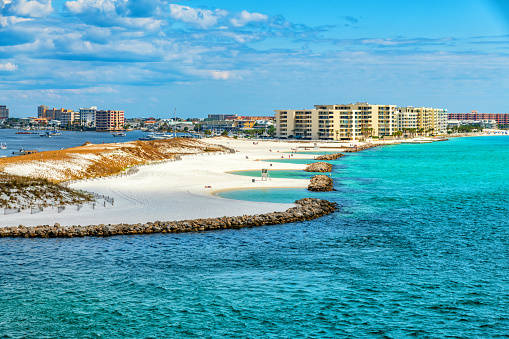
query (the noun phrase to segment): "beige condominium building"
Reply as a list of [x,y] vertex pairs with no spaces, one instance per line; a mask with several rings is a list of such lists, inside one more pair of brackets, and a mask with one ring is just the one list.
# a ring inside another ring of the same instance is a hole
[[313,140],[358,140],[370,137],[381,137],[387,135],[391,135],[396,129],[396,105],[371,105],[367,103],[357,103],[355,104],[331,105],[315,105],[315,109],[305,110],[276,110],[276,135],[280,138],[289,138]]
[[417,132],[429,134],[429,133],[434,134],[442,132],[447,129],[447,109],[439,109],[428,107],[415,107],[410,106],[406,107],[397,107],[397,129],[402,131],[409,130],[414,130]]

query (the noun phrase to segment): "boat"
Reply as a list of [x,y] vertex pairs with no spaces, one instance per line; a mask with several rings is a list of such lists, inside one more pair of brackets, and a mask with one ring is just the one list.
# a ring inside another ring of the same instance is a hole
[[38,153],[38,150],[25,150],[22,148],[18,151],[11,152],[13,153],[11,154],[18,155],[25,155],[29,154]]
[[7,147],[6,143],[0,143],[0,149],[7,149]]
[[50,133],[48,132],[46,132],[42,134],[38,134],[42,137],[51,137]]
[[35,134],[39,134],[36,132],[29,132],[25,131],[23,132],[17,132],[14,134],[21,134],[26,135]]
[[125,137],[126,135],[126,133],[120,132],[116,132],[112,134],[114,137]]

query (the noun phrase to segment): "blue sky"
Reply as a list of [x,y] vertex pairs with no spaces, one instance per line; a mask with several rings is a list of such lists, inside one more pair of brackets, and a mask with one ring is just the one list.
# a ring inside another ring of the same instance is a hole
[[142,116],[171,117],[175,106],[180,117],[204,117],[208,114],[225,113],[244,115],[270,115],[274,109],[310,108],[315,104],[330,104],[366,101],[371,103],[439,107],[454,112],[509,112],[507,94],[509,90],[509,5],[504,0],[419,0],[413,1],[349,0],[253,1],[77,0],[0,0],[0,103],[11,108],[11,116],[34,116],[39,104],[75,109],[97,105],[100,109],[123,109],[128,117]]

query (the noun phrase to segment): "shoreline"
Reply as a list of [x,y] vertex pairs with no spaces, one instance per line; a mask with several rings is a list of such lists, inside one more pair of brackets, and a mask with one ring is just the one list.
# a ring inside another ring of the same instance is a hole
[[[270,181],[263,181],[258,177],[252,182],[253,177],[231,174],[226,172],[260,170],[266,167],[269,171],[286,170],[304,170],[306,164],[275,162],[284,152],[295,148],[295,142],[290,142],[267,140],[263,141],[239,140],[224,138],[214,138],[203,141],[209,145],[220,145],[234,150],[234,153],[183,155],[182,161],[144,166],[134,175],[119,178],[109,177],[99,180],[83,181],[71,184],[72,188],[112,197],[115,202],[114,206],[107,205],[94,209],[84,207],[78,211],[69,208],[59,213],[51,210],[36,214],[19,213],[0,217],[0,228],[16,225],[34,226],[59,224],[65,226],[111,224],[126,223],[131,224],[144,223],[155,220],[182,220],[219,217],[248,214],[253,215],[284,211],[295,206],[294,204],[259,202],[225,199],[216,194],[222,191],[269,188],[307,188],[310,179],[296,179],[274,178]],[[338,150],[346,149],[353,142],[341,143],[317,143]],[[314,153],[302,154],[293,153],[292,159],[300,159],[313,160]],[[314,142],[299,142],[309,148],[314,147]],[[392,141],[381,145],[396,143]]]
[[59,224],[30,227],[21,226],[15,227],[0,228],[0,238],[68,238],[89,236],[102,237],[120,235],[197,232],[211,231],[223,229],[238,229],[248,227],[256,227],[290,223],[299,221],[312,220],[331,213],[337,210],[337,204],[321,199],[305,198],[295,201],[295,207],[290,208],[283,212],[275,212],[263,214],[247,215],[232,217],[227,216],[214,218],[174,221],[160,221],[132,224],[105,224],[82,226],[63,227]]
[[[289,187],[306,188],[310,180],[302,179],[288,179],[280,178],[262,182],[259,177],[252,183],[252,177],[224,173],[229,171],[246,170],[259,170],[264,167],[273,170],[304,170],[305,164],[274,163],[260,162],[259,158],[268,159],[277,157],[280,152],[291,148],[290,143],[261,142],[255,147],[251,141],[218,140],[212,139],[205,144],[218,144],[239,150],[233,154],[183,155],[182,161],[159,164],[152,166],[142,166],[136,174],[119,178],[109,177],[98,180],[83,181],[72,183],[69,187],[111,197],[115,200],[114,206],[108,205],[93,209],[87,206],[78,211],[72,206],[58,214],[56,210],[49,210],[37,214],[21,213],[0,216],[0,227],[19,225],[31,226],[60,224],[67,226],[80,225],[130,223],[144,223],[155,220],[180,220],[250,214],[254,215],[259,214],[285,211],[295,204],[236,201],[219,197],[215,193],[222,190],[258,188],[284,188]],[[305,155],[294,155],[293,158],[310,159]]]

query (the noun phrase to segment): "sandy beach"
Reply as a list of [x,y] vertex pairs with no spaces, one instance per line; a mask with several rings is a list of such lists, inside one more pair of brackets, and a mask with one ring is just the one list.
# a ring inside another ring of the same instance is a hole
[[[69,206],[60,213],[51,208],[33,215],[29,211],[0,217],[0,226],[15,226],[19,225],[32,226],[58,223],[63,226],[123,223],[142,223],[159,220],[166,221],[266,213],[286,210],[294,205],[285,204],[237,201],[218,197],[213,194],[220,190],[244,188],[262,188],[307,187],[310,181],[302,179],[273,179],[269,181],[262,181],[259,177],[253,183],[251,177],[230,174],[226,172],[242,170],[260,170],[265,167],[273,170],[304,169],[304,164],[277,163],[269,164],[261,159],[279,159],[283,156],[288,157],[292,149],[304,150],[305,146],[312,152],[314,143],[262,141],[253,142],[248,140],[216,139],[203,140],[212,144],[220,144],[237,150],[236,154],[218,154],[186,155],[179,161],[141,167],[139,172],[131,176],[79,182],[70,187],[109,196],[114,198],[114,205],[98,206],[93,210],[91,205],[86,205],[78,212],[75,206]],[[339,151],[340,143],[325,143],[319,145],[327,147],[327,151]],[[313,159],[312,154],[293,154],[292,158]]]

